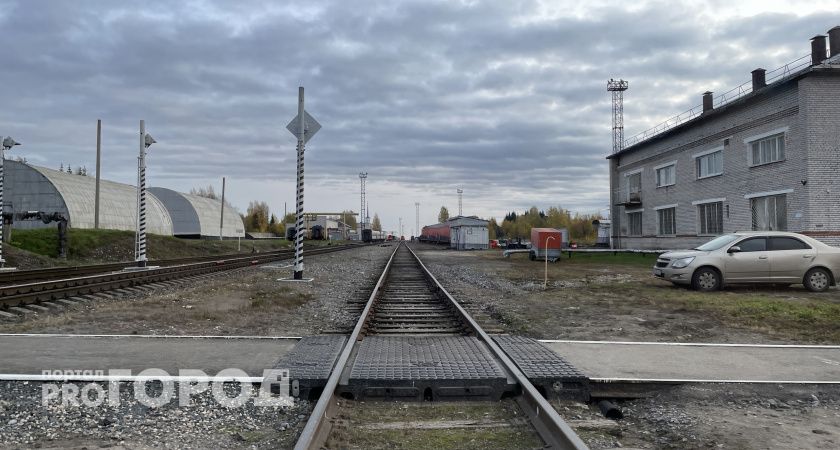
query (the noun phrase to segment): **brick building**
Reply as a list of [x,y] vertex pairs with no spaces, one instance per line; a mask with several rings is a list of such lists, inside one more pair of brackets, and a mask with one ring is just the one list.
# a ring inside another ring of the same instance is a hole
[[805,233],[832,245],[840,245],[840,29],[839,25],[828,32],[829,52],[826,56],[826,36],[816,36],[811,41],[811,54],[774,71],[754,70],[751,82],[715,98],[709,91],[703,95],[703,104],[651,130],[628,139],[624,149],[609,156],[613,242],[616,248],[680,249],[694,247],[722,233],[752,230],[782,230]]

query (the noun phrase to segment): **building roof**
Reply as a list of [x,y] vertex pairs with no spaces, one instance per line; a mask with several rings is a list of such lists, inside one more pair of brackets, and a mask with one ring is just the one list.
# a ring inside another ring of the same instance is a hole
[[[77,228],[95,228],[95,177],[71,174],[65,172],[22,163],[12,162],[21,165],[21,170],[28,167],[44,176],[64,200],[69,216],[67,225]],[[100,179],[100,229],[135,230],[137,217],[136,210],[137,198],[136,187]],[[164,205],[152,195],[147,195],[147,232],[152,234],[173,235],[172,223]]]
[[781,76],[779,80],[768,85],[758,90],[750,92],[731,101],[722,104],[709,111],[703,113],[672,127],[668,128],[645,139],[639,141],[617,152],[606,157],[607,160],[622,156],[643,148],[650,144],[682,132],[704,123],[708,120],[719,117],[734,109],[749,105],[765,96],[779,92],[781,88],[812,74],[817,73],[829,73],[840,76],[840,54],[835,56],[824,60],[822,64],[808,66],[800,70],[795,70],[787,75]]
[[485,227],[489,225],[489,221],[481,219],[476,216],[457,216],[453,218],[450,218],[447,222],[451,227],[470,226],[481,226]]
[[[221,200],[212,199],[190,194],[180,193],[167,188],[157,187],[151,187],[148,191],[158,198],[166,208],[171,218],[174,235],[211,236],[218,236],[220,231],[221,207]],[[238,211],[225,201],[224,225],[222,231],[223,237],[244,237],[244,226]]]

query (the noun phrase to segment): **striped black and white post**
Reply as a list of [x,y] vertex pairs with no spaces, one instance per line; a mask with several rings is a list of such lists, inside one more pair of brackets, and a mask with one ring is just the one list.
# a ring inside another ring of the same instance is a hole
[[10,137],[5,137],[2,141],[2,148],[0,148],[0,268],[5,267],[5,262],[2,251],[3,237],[3,229],[5,220],[3,215],[5,206],[3,197],[4,187],[4,170],[5,152],[9,150],[13,147],[20,144]]
[[304,161],[305,139],[305,121],[304,98],[304,87],[299,87],[298,118],[297,155],[297,179],[296,202],[296,225],[295,242],[294,279],[300,281],[303,277],[304,264],[303,259],[304,191]]
[[137,203],[138,209],[135,255],[135,259],[137,267],[147,267],[146,246],[146,169],[145,157],[149,146],[156,142],[145,130],[145,120],[140,120],[140,145],[138,163],[138,199]]

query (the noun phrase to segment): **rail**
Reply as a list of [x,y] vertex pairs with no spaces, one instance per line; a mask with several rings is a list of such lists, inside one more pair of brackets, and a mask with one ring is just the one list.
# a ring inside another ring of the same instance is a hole
[[[411,248],[406,246],[428,280],[436,287],[480,341],[484,343],[502,364],[504,369],[515,379],[521,389],[521,395],[517,397],[517,401],[548,448],[569,449],[584,449],[588,448],[539,392],[516,365],[456,300],[449,293],[431,273]],[[341,377],[361,337],[378,294],[392,266],[396,253],[404,243],[400,243],[391,255],[356,325],[335,365],[322,394],[315,406],[295,446],[295,450],[318,449],[324,446],[328,438],[332,423],[336,416],[338,405],[338,398],[336,392]]]
[[[54,267],[37,269],[0,272],[0,285],[6,284],[56,279],[103,273],[120,270],[135,263],[131,262],[117,262],[115,263],[108,263],[61,267]],[[251,254],[241,253],[201,256],[150,261],[159,266],[170,266],[240,257],[252,257],[258,255],[277,255],[289,253],[293,253],[293,249],[283,249]],[[305,251],[309,251],[318,247],[305,246]]]
[[[55,280],[0,286],[0,307],[20,306],[79,295],[83,295],[151,283],[207,274],[261,264],[291,257],[289,252],[276,252],[259,254],[187,264],[183,264],[139,271],[116,271],[103,274],[91,275]],[[320,254],[360,247],[357,243],[342,246],[326,247],[310,250],[307,254]],[[123,263],[120,268],[127,266]]]

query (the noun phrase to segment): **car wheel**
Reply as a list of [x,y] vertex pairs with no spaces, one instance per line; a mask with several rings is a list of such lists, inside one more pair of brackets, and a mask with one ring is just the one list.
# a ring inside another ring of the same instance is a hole
[[815,268],[808,271],[805,276],[803,282],[804,286],[809,290],[813,292],[823,292],[829,289],[831,281],[829,273],[824,268]]
[[692,287],[697,290],[706,292],[719,290],[721,286],[721,278],[718,272],[712,268],[704,267],[695,271],[692,278]]

